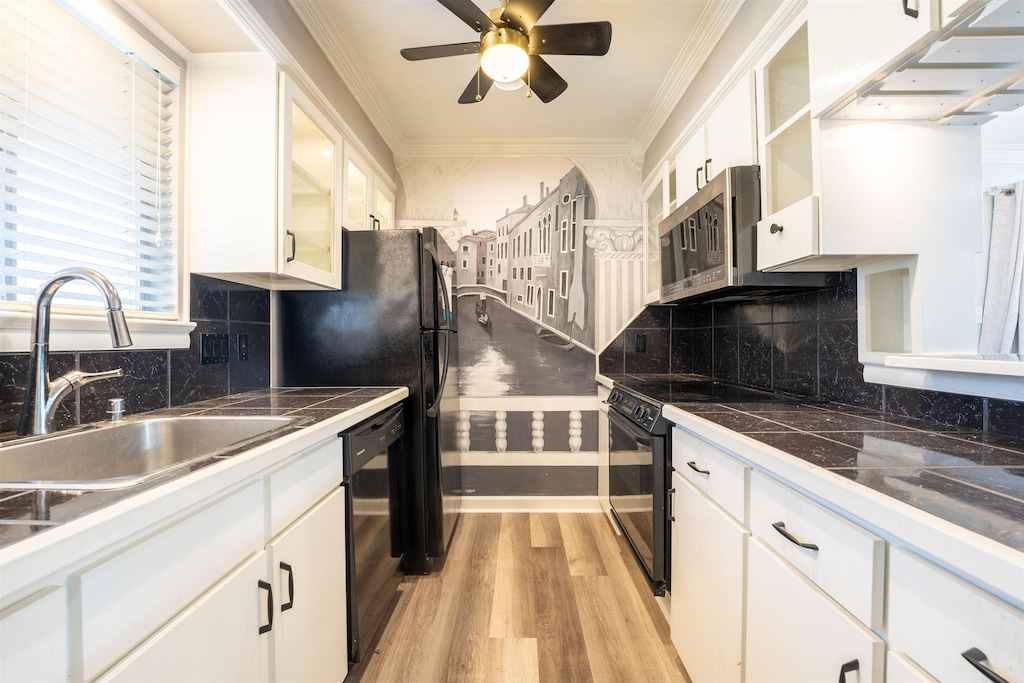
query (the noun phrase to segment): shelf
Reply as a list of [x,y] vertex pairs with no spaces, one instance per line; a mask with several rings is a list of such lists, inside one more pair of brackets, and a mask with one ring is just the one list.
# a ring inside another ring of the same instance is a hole
[[293,175],[292,192],[295,194],[330,196],[331,192],[330,188],[322,183],[311,173],[299,164],[293,161],[292,166]]

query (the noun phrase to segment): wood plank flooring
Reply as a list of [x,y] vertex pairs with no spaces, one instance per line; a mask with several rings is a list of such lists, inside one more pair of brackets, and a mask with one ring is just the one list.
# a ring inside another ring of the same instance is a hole
[[442,572],[426,576],[405,577],[392,615],[375,646],[379,651],[353,669],[346,681],[366,683],[632,683],[688,681],[670,640],[668,626],[623,539],[616,535],[604,514],[495,514],[463,514]]

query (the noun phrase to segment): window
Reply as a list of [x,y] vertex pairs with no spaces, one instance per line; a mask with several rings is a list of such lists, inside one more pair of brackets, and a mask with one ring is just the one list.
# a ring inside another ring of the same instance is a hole
[[488,251],[489,253],[493,253],[495,249],[495,245],[493,242],[489,242],[491,243],[488,243]]
[[533,280],[532,267],[528,267],[527,270],[526,280]]
[[576,247],[578,218],[578,201],[574,199],[571,203],[571,211],[569,245],[570,251],[575,251]]
[[526,303],[532,306],[534,302],[535,288],[533,285],[528,285],[527,288],[526,299]]
[[[93,268],[107,277],[118,290],[124,310],[132,316],[178,320],[179,243],[177,229],[178,67],[121,22],[93,8],[87,17],[78,4],[45,0],[4,0],[0,53],[0,103],[0,190],[3,196],[3,221],[0,225],[0,310],[27,310],[40,284],[61,268],[76,266]],[[72,282],[61,289],[60,305],[102,308],[103,297],[89,284]]]
[[462,245],[462,252],[464,253],[468,253],[469,251],[470,250],[468,245]]
[[513,268],[511,272],[512,278],[512,280],[516,280],[518,279],[517,274],[517,269]]
[[555,292],[552,288],[547,291],[547,298],[546,313],[548,317],[554,317]]
[[560,273],[560,282],[559,293],[562,299],[568,299],[569,282],[569,272],[566,270],[561,270]]
[[464,271],[468,269],[468,259],[462,259],[461,263],[461,267]]
[[564,253],[568,251],[568,222],[565,218],[561,221],[560,232],[560,251]]

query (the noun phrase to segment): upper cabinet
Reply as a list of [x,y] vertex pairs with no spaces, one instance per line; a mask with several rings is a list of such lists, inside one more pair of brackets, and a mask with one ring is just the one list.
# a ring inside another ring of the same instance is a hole
[[394,227],[393,207],[394,203],[394,192],[381,178],[373,173],[364,158],[350,148],[345,156],[345,204],[344,227],[350,230],[370,230],[389,229]]
[[197,59],[193,66],[191,108],[192,133],[191,196],[191,270],[277,289],[341,288],[342,166],[344,148],[342,136],[315,104],[268,58],[258,57]]
[[836,121],[814,118],[814,65],[819,56],[810,46],[820,44],[810,37],[819,29],[805,18],[789,28],[754,68],[760,96],[757,111],[759,145],[761,149],[762,218],[757,227],[757,269],[765,270],[801,271],[846,270],[878,256],[974,248],[970,230],[964,230],[979,219],[955,192],[936,192],[936,188],[981,188],[978,131],[936,126],[932,123]]

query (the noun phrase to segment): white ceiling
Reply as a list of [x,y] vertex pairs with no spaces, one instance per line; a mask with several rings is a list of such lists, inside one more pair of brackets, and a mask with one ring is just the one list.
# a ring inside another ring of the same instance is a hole
[[[610,51],[602,57],[550,55],[544,59],[569,83],[564,94],[547,104],[521,90],[507,93],[493,87],[480,104],[459,105],[457,100],[476,72],[477,54],[411,62],[399,56],[400,48],[475,41],[479,35],[435,0],[289,0],[328,54],[350,51],[357,62],[346,80],[366,75],[401,135],[406,138],[634,138],[677,60],[686,58],[688,40],[709,0],[556,0],[539,21],[539,25],[599,21],[610,21],[613,27]],[[487,12],[499,0],[475,0],[479,8]]]
[[[258,0],[291,4],[392,149],[398,154],[420,142],[429,144],[444,140],[469,148],[491,149],[514,140],[529,140],[533,151],[544,149],[545,144],[562,149],[604,141],[640,154],[659,129],[744,0],[556,0],[537,24],[608,21],[613,25],[609,54],[600,57],[553,55],[544,58],[568,83],[568,90],[547,105],[523,90],[506,92],[493,87],[481,103],[462,105],[456,102],[476,71],[476,54],[413,62],[400,57],[400,48],[475,41],[479,35],[435,0]],[[219,0],[133,0],[135,4],[191,53],[252,50],[252,44]],[[501,0],[473,0],[485,12]]]

